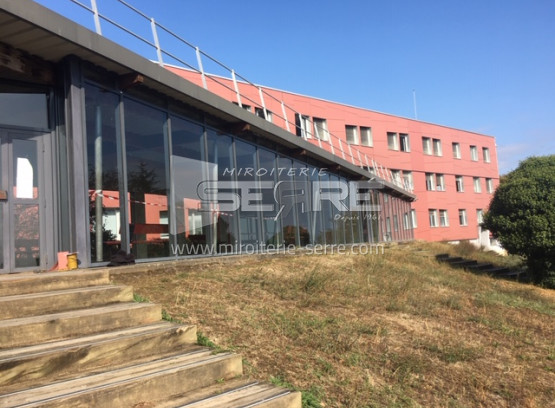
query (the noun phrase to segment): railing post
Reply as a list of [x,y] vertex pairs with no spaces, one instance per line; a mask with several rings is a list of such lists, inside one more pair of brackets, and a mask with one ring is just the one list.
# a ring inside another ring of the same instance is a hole
[[199,69],[201,73],[202,81],[204,88],[208,90],[207,85],[205,74],[202,63],[201,54],[199,48],[200,47],[195,47],[198,65]]
[[260,86],[258,87],[260,99],[261,101],[261,105],[263,109],[264,115],[264,119],[268,120],[267,110],[265,105],[265,101],[264,101],[262,88]]
[[97,5],[96,0],[91,0],[91,7],[93,11],[95,26],[97,34],[102,35],[102,34],[99,15]]
[[156,24],[154,18],[150,18],[151,24],[151,26],[153,37],[157,52],[158,60],[160,66],[164,66],[161,49],[157,32]]
[[291,132],[289,122],[287,118],[287,115],[285,105],[282,99],[281,104],[283,115],[285,122],[286,127],[288,132]]
[[241,97],[240,94],[237,81],[236,78],[235,72],[232,68],[231,73],[233,82],[237,97],[237,100],[239,107],[242,107]]

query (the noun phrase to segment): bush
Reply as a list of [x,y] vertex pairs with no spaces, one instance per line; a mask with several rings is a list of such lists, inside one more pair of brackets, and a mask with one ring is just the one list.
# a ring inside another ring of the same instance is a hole
[[488,211],[485,215],[483,226],[491,231],[509,253],[523,256],[526,260],[532,279],[537,283],[550,287],[555,287],[555,154],[550,156],[532,157],[521,162],[519,167],[503,178],[494,195]]

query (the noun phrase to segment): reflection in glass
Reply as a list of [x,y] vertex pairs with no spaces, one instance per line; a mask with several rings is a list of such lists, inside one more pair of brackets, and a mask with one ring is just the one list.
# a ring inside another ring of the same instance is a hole
[[40,265],[40,246],[39,223],[39,208],[38,204],[13,204],[15,240],[15,268],[28,267],[35,267]]
[[[263,241],[266,246],[272,246],[269,248],[275,248],[282,243],[280,223],[280,218],[275,219],[278,211],[277,203],[275,201],[273,189],[261,189],[263,204],[271,204],[272,210],[262,212],[263,222]],[[259,164],[259,171],[258,173],[260,182],[270,182],[275,186],[277,183],[277,174],[275,169],[276,165],[276,154],[265,149],[259,148],[258,150]]]
[[[234,160],[232,138],[228,136],[219,134],[211,129],[207,131],[208,160],[210,166],[215,165],[214,169],[214,174],[211,179],[228,183],[232,183],[236,181],[235,165]],[[238,216],[239,210],[222,210],[222,208],[216,205],[213,209],[216,217],[216,247],[218,252],[223,253],[235,252],[237,246],[239,237],[238,228]],[[217,188],[220,193],[228,193],[233,191],[232,189],[222,188]]]
[[108,261],[121,247],[121,232],[120,183],[118,171],[118,148],[119,118],[118,113],[119,97],[115,94],[103,91],[96,87],[87,84],[85,88],[87,152],[88,173],[89,213],[89,223],[91,246],[91,262],[97,262]]
[[48,129],[48,119],[47,98],[47,94],[27,93],[0,93],[0,124],[5,125],[20,126],[24,127]]
[[169,238],[168,240],[169,228],[167,214],[168,208],[166,174],[167,154],[166,131],[166,113],[125,98],[124,102],[125,118],[125,134],[127,169],[127,176],[130,218],[129,228],[132,252],[137,259],[165,257],[170,256]]
[[296,205],[292,205],[294,197],[295,191],[293,188],[294,179],[289,170],[293,168],[293,163],[291,159],[280,157],[278,159],[278,165],[279,181],[282,182],[278,195],[278,206],[281,211],[282,234],[283,244],[286,246],[293,245],[297,246],[299,241],[298,236],[298,231],[297,212]]
[[[237,181],[244,184],[248,188],[253,190],[249,191],[255,193],[259,191],[256,187],[256,181],[255,174],[258,167],[256,163],[256,146],[237,140],[235,141],[236,163]],[[239,215],[240,237],[240,242],[243,249],[245,245],[258,245],[259,229],[259,211],[249,211],[245,209],[248,205],[243,205],[240,209]]]
[[197,185],[209,178],[210,171],[203,159],[204,129],[201,125],[176,117],[171,117],[172,139],[172,168],[174,184],[173,194],[175,202],[177,245],[180,249],[179,255],[186,255],[198,252],[202,253],[200,247],[208,244],[211,235],[210,227],[213,223],[213,215],[209,207],[203,208],[197,193]]
[[316,168],[309,166],[309,178],[310,182],[309,201],[309,211],[311,230],[311,236],[314,244],[325,244],[325,229],[322,222],[323,210],[314,210],[316,207],[313,202],[314,198],[314,193],[313,193],[316,189],[320,190],[320,178],[318,170]]
[[296,204],[299,233],[300,245],[305,246],[311,243],[310,226],[309,212],[310,210],[310,193],[311,195],[310,186],[308,180],[308,167],[302,163],[293,161],[294,171],[295,186],[296,190],[295,193],[298,200]]

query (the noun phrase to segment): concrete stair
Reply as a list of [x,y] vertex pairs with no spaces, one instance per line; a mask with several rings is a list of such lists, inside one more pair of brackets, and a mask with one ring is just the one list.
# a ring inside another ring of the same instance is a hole
[[242,361],[240,356],[229,353],[214,354],[211,350],[196,345],[196,327],[161,321],[161,308],[157,305],[133,302],[132,288],[110,285],[108,271],[91,271],[19,274],[0,276],[0,397],[0,407],[133,407],[138,408],[165,407],[238,407],[301,408],[300,393],[273,386],[245,381],[242,377]]

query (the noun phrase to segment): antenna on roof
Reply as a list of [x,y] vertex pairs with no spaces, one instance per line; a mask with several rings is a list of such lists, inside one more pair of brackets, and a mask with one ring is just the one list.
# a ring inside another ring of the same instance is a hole
[[416,95],[416,93],[414,89],[413,90],[413,98],[414,112],[414,116],[416,120],[418,119],[417,112]]

